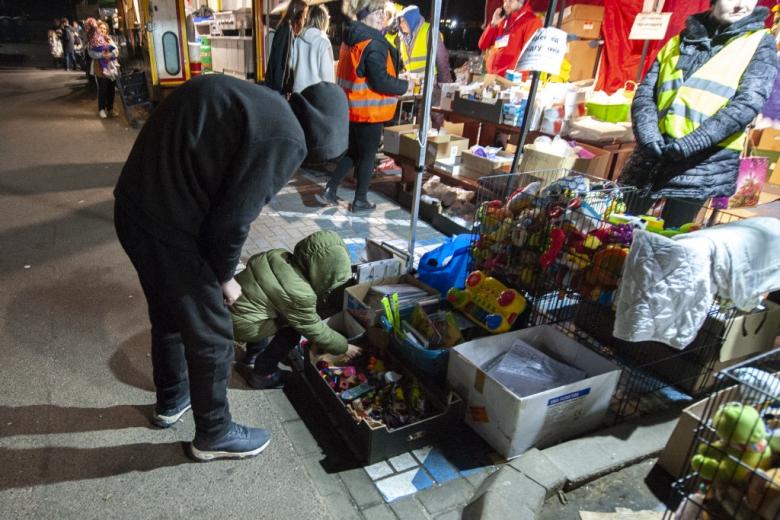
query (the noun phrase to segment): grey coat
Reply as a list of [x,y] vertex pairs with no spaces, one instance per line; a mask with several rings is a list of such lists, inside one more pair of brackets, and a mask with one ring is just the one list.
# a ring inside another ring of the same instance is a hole
[[[656,88],[660,65],[657,59],[637,90],[632,106],[633,127],[638,146],[624,168],[620,179],[623,183],[649,189],[654,197],[683,197],[703,200],[711,197],[730,196],[736,191],[736,181],[739,165],[739,153],[715,146],[736,132],[744,130],[760,111],[768,98],[777,72],[778,61],[774,39],[768,33],[760,44],[742,77],[736,92],[728,104],[689,135],[677,140],[684,157],[681,161],[655,158],[645,147],[650,143],[662,141],[668,145],[676,140],[659,131],[659,117]],[[715,55],[732,38],[746,32],[762,29],[769,10],[759,6],[746,18],[720,30],[708,11],[689,17],[681,36],[681,53],[678,64],[686,80]]]

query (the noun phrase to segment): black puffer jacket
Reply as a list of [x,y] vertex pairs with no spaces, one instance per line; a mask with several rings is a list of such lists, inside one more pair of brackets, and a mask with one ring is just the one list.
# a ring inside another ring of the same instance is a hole
[[[625,166],[620,179],[622,183],[650,189],[655,197],[683,197],[703,200],[711,197],[730,196],[735,192],[739,163],[739,153],[715,146],[721,141],[746,127],[761,110],[769,96],[777,71],[777,54],[774,40],[768,33],[762,41],[743,75],[736,93],[728,104],[689,135],[676,140],[685,158],[680,161],[658,159],[651,155],[645,146],[658,140],[670,144],[674,139],[659,132],[656,85],[659,73],[659,61],[655,62],[637,90],[632,107],[632,120],[638,147]],[[721,29],[708,12],[690,16],[681,35],[681,53],[678,64],[686,80],[723,48],[730,39],[746,32],[764,29],[764,20],[769,14],[767,8],[759,7],[746,18]]]

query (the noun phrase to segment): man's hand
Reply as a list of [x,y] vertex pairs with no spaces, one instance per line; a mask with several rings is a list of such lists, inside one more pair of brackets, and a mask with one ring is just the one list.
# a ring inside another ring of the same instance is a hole
[[504,19],[503,10],[504,9],[500,7],[495,10],[491,21],[491,25],[496,26]]
[[225,304],[229,306],[233,305],[237,299],[241,296],[242,292],[241,287],[235,279],[236,278],[232,278],[224,283],[221,286],[224,297]]

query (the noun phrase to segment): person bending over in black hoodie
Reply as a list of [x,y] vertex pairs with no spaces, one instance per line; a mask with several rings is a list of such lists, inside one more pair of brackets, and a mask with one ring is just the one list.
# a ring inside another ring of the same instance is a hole
[[270,443],[270,435],[265,429],[244,427],[232,421],[227,401],[227,386],[233,358],[233,328],[228,308],[242,293],[233,276],[252,221],[304,162],[319,163],[341,156],[347,148],[348,125],[346,97],[336,85],[319,82],[288,100],[266,87],[222,75],[208,75],[190,80],[167,97],[152,114],[137,138],[115,188],[115,228],[121,244],[134,265],[147,301],[152,335],[151,349],[156,401],[152,423],[163,428],[174,425],[191,406],[197,431],[189,449],[192,457],[198,461],[256,456]]

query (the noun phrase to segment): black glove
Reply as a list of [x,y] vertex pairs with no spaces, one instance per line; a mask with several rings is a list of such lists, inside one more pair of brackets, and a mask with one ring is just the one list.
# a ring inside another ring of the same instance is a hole
[[644,148],[646,152],[653,157],[657,158],[661,158],[664,153],[663,146],[664,148],[664,141],[655,141],[657,142],[652,142],[646,145]]
[[663,154],[665,159],[675,162],[684,161],[685,157],[680,144],[676,142],[672,142],[664,148]]

